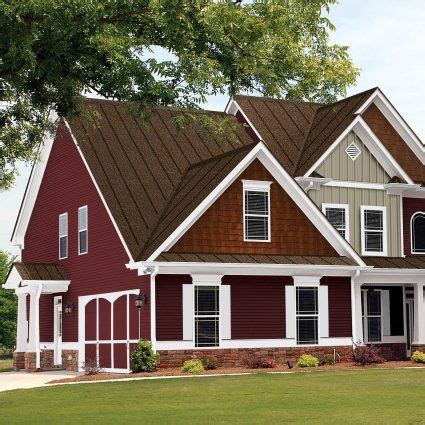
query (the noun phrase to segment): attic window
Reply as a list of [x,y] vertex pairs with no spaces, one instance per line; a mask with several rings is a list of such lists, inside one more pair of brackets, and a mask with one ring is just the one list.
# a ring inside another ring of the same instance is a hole
[[358,147],[354,142],[353,142],[349,144],[345,151],[350,158],[354,161],[356,160],[361,153],[361,151]]

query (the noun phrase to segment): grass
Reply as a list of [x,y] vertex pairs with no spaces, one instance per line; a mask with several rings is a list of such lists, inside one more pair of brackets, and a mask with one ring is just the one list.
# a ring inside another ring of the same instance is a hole
[[312,423],[425,423],[425,369],[376,370],[312,372],[289,374],[260,374],[256,375],[155,380],[71,385],[12,391],[0,394],[0,409],[2,422],[10,424],[17,423],[119,423],[128,422],[189,424],[206,423],[266,423],[289,422]]
[[11,357],[0,357],[0,372],[5,372],[12,371],[13,369],[13,358]]

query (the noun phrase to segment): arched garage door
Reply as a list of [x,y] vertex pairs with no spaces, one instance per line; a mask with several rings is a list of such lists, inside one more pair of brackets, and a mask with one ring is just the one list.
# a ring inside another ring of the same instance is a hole
[[103,370],[113,372],[128,372],[130,368],[130,356],[140,337],[140,311],[135,306],[135,300],[139,293],[139,289],[130,291],[100,294],[87,296],[79,298],[79,363],[80,367],[91,362],[98,364]]

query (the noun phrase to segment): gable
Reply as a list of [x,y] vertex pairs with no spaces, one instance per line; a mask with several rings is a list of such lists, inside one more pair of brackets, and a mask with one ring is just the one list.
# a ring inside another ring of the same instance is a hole
[[414,153],[400,135],[394,128],[374,103],[373,103],[362,113],[362,117],[390,153],[411,178],[415,182],[425,182],[425,168],[418,157]]
[[[323,177],[337,180],[359,182],[377,183],[384,184],[388,183],[391,177],[389,175],[367,147],[357,135],[352,130],[335,148],[332,152],[319,166],[315,171]],[[349,146],[354,146],[358,148],[360,153],[355,160],[352,160],[346,151]]]
[[[316,227],[301,210],[292,198],[272,176],[257,158],[237,178],[224,192],[203,214],[172,248],[169,252],[182,253],[189,252],[208,253],[259,254],[308,255],[338,256],[336,251]],[[271,181],[270,196],[271,242],[244,242],[243,227],[243,190],[242,179],[254,180]]]

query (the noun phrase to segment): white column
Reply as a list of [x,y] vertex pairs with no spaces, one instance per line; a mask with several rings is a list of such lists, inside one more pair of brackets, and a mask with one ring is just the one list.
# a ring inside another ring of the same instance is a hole
[[28,324],[27,326],[27,313],[26,298],[27,294],[21,293],[23,294],[18,294],[18,302],[17,325],[16,352],[26,352],[27,350]]
[[362,311],[362,305],[361,298],[362,296],[361,283],[357,281],[352,283],[352,309],[353,331],[353,341],[357,344],[363,344],[364,342],[363,330]]
[[156,274],[158,273],[158,269],[156,268],[150,273],[150,304],[149,302],[150,308],[151,342],[153,350],[156,351]]
[[28,352],[36,352],[36,368],[40,368],[40,360],[39,321],[39,302],[42,289],[42,285],[41,284],[36,287],[31,288],[30,292],[30,310],[29,331]]
[[418,283],[414,285],[414,339],[413,344],[425,344],[425,314],[424,291],[424,283]]

